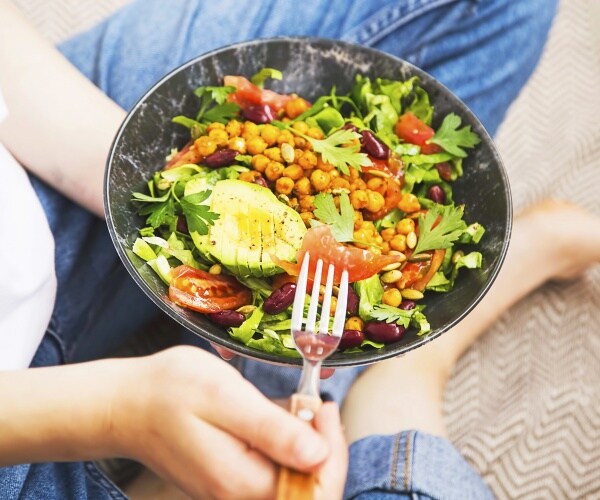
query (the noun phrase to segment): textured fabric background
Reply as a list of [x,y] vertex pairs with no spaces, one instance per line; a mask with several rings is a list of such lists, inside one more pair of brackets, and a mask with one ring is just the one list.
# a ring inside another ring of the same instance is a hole
[[[600,313],[600,269],[596,268],[578,281],[546,285],[508,312],[461,360],[447,391],[445,407],[451,439],[483,475],[499,498],[539,499],[600,498]],[[497,142],[509,172],[517,212],[544,197],[558,197],[575,201],[600,215],[600,3],[596,0],[563,0],[540,66],[510,112],[500,131]],[[18,4],[41,31],[54,42],[86,28],[126,2],[122,0],[16,0]]]

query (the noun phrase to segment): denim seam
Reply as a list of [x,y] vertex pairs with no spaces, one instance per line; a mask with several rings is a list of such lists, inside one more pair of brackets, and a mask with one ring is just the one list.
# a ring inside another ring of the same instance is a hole
[[91,462],[85,462],[84,464],[86,471],[87,475],[97,484],[105,489],[108,494],[115,500],[127,500],[127,497],[119,490],[117,486],[113,483],[98,469],[96,465]]
[[434,9],[459,1],[460,0],[438,0],[428,3],[423,3],[413,11],[407,13],[403,12],[403,6],[398,6],[390,7],[382,12],[378,13],[372,21],[367,21],[366,25],[357,30],[355,36],[351,32],[341,37],[342,39],[350,41],[354,40],[358,43],[369,46],[373,45],[393,31],[406,24],[416,18]]
[[398,433],[395,440],[394,447],[393,455],[392,466],[390,473],[391,473],[390,484],[392,490],[396,489],[397,479],[397,470],[398,458],[400,454],[401,433]]
[[411,444],[414,437],[414,431],[410,431],[407,437],[405,445],[405,458],[404,483],[404,487],[405,491],[409,491],[410,481],[409,479],[411,470],[411,455],[413,447]]

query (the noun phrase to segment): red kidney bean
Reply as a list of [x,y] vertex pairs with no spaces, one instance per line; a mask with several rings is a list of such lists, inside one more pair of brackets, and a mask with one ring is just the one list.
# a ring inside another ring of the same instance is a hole
[[296,283],[285,283],[279,288],[273,291],[269,297],[264,301],[263,310],[269,314],[277,314],[282,312],[292,304],[294,299],[296,287]]
[[394,323],[388,323],[381,321],[370,321],[365,324],[364,331],[365,335],[370,339],[377,342],[390,343],[399,340],[403,335],[405,331],[405,328]]
[[176,229],[178,231],[182,233],[189,234],[189,231],[186,218],[182,215],[179,215],[177,220]]
[[214,168],[223,167],[232,164],[235,160],[236,156],[239,155],[239,152],[233,149],[221,149],[210,155],[205,158],[203,162],[207,167]]
[[377,159],[386,159],[389,157],[390,149],[378,139],[377,139],[371,131],[367,130],[363,130],[361,133],[362,137],[362,149],[366,152],[373,157]]
[[350,123],[347,123],[341,128],[345,130],[350,130],[358,133],[358,129],[354,124]]
[[445,163],[439,163],[435,165],[435,167],[439,174],[442,179],[446,181],[451,181],[452,179],[452,169],[451,165],[447,162],[443,162]]
[[261,105],[255,105],[249,106],[242,110],[243,117],[257,124],[262,124],[271,122],[275,118],[271,109],[267,104],[263,104]]
[[414,301],[410,300],[403,300],[401,304],[398,306],[400,309],[407,310],[411,310],[415,308],[416,304]]
[[436,203],[442,204],[446,201],[446,197],[445,193],[442,188],[438,185],[434,185],[429,188],[428,193],[428,198],[429,198]]
[[225,310],[214,313],[207,314],[208,318],[214,323],[226,327],[238,327],[245,321],[245,317],[243,314],[233,310]]
[[358,311],[359,302],[359,298],[351,285],[348,285],[347,307],[346,310],[347,315],[356,315]]
[[264,187],[268,187],[268,185],[266,181],[262,175],[259,176],[258,176],[254,179],[253,183],[260,185]]
[[362,331],[358,330],[344,330],[341,337],[339,347],[340,350],[350,349],[351,348],[360,346],[364,339],[364,335]]

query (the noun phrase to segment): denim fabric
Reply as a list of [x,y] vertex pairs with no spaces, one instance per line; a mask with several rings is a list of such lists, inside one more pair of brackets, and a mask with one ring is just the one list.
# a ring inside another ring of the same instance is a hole
[[[383,50],[414,63],[442,81],[471,107],[492,135],[538,61],[556,6],[556,0],[531,0],[523,3],[510,0],[375,0],[371,1],[313,0],[299,4],[282,0],[222,0],[215,2],[196,0],[138,0],[95,28],[64,43],[59,49],[90,79],[126,110],[163,74],[191,58],[216,47],[253,38],[283,35],[310,35],[347,40]],[[118,261],[104,223],[78,207],[37,179],[32,181],[46,211],[56,242],[58,289],[56,308],[48,331],[33,362],[33,367],[90,359],[106,354],[157,311],[135,286]],[[347,496],[357,498],[486,498],[491,495],[474,471],[446,441],[417,433],[404,433],[397,436],[373,436],[352,445]],[[0,469],[0,499],[122,498],[121,494],[90,463],[24,465]],[[243,373],[269,396],[288,396],[298,381],[299,372],[243,359],[241,366]],[[323,384],[323,391],[340,403],[360,369],[340,370]]]

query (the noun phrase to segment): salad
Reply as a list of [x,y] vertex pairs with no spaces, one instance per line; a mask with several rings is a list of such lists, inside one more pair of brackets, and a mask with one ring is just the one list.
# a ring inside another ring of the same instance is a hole
[[[380,348],[401,338],[409,330],[425,336],[430,330],[425,306],[421,301],[426,294],[450,292],[461,268],[481,268],[482,254],[473,249],[485,232],[480,223],[464,221],[463,206],[453,199],[452,182],[462,175],[462,161],[480,139],[454,112],[443,117],[435,130],[432,126],[434,107],[416,76],[405,81],[357,76],[349,94],[338,94],[335,87],[312,103],[295,94],[283,95],[264,88],[266,79],[282,79],[282,73],[267,67],[249,79],[242,76],[226,76],[222,86],[202,86],[194,90],[200,105],[195,117],[175,116],[173,122],[190,130],[190,141],[180,150],[172,149],[164,166],[149,179],[146,192],[133,192],[133,200],[146,223],[131,249],[167,283],[171,302],[204,314],[214,323],[226,328],[231,337],[252,348],[297,358],[290,333],[291,309],[300,264],[306,251],[336,266],[336,270],[348,269],[350,283],[346,325],[339,349],[348,353]],[[335,296],[330,309],[336,310]]]

